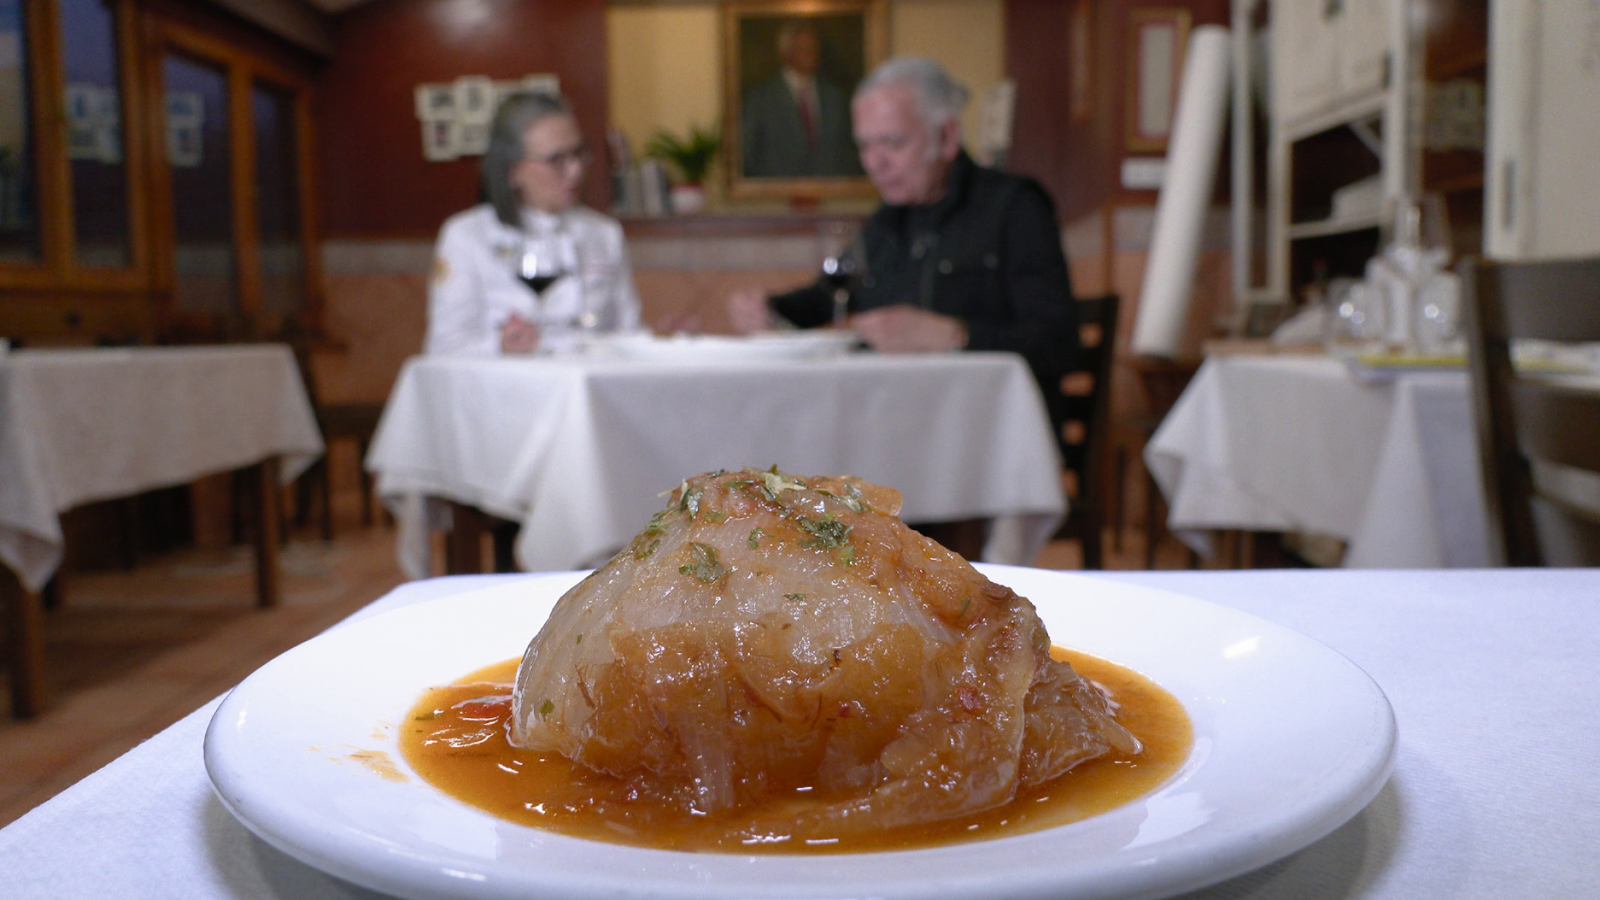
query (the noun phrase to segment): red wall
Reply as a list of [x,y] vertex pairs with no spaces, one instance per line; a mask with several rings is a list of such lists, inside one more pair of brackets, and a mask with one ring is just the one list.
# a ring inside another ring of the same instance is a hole
[[[590,146],[603,150],[607,111],[604,0],[371,0],[336,18],[335,54],[319,82],[319,161],[325,233],[328,237],[433,237],[445,217],[477,202],[478,157],[431,163],[423,159],[420,125],[415,113],[414,88],[422,82],[449,82],[462,75],[485,75],[504,81],[532,73],[556,73],[575,110]],[[592,166],[584,192],[585,202],[604,210],[610,200],[604,162]]]
[[1059,219],[1067,222],[1087,215],[1118,196],[1155,197],[1152,191],[1128,192],[1119,187],[1121,161],[1131,154],[1124,143],[1131,11],[1139,7],[1189,8],[1192,24],[1229,24],[1228,0],[1080,0],[1090,5],[1092,111],[1086,120],[1071,122],[1069,107],[1069,20],[1072,4],[1064,0],[1006,0],[1005,54],[1007,75],[1018,83],[1011,168],[1040,179],[1056,198]]

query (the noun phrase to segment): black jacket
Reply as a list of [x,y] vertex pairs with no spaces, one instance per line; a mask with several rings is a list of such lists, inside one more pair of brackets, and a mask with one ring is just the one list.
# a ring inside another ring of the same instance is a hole
[[[1012,351],[1025,357],[1053,410],[1062,375],[1074,361],[1079,347],[1076,308],[1052,202],[1043,187],[1031,179],[978,166],[963,151],[952,164],[945,196],[928,207],[882,205],[864,224],[859,243],[866,257],[866,275],[850,290],[851,313],[897,304],[913,304],[963,320],[969,332],[968,349]],[[817,327],[832,320],[831,293],[820,280],[816,284],[772,298],[773,310],[799,327]]]

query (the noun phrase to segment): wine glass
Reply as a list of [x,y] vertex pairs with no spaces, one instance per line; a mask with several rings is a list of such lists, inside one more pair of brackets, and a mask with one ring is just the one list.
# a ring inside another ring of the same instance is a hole
[[865,257],[861,247],[859,233],[851,224],[842,222],[829,222],[819,228],[821,281],[831,290],[833,307],[832,321],[835,328],[843,328],[848,315],[851,286],[865,275]]
[[521,281],[530,288],[542,305],[545,292],[555,283],[568,275],[567,267],[550,241],[530,240],[525,243],[517,260],[516,274]]
[[1394,350],[1404,353],[1433,353],[1447,346],[1454,339],[1459,319],[1454,277],[1447,269],[1452,253],[1447,212],[1441,195],[1428,193],[1420,198],[1405,194],[1389,199],[1385,216],[1385,246],[1369,271],[1369,278],[1388,299],[1388,342]]

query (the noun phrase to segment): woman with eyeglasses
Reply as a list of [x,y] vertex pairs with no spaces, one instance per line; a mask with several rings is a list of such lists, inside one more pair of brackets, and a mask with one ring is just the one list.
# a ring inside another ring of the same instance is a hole
[[641,306],[633,283],[620,223],[579,203],[579,194],[589,153],[570,107],[562,97],[541,93],[517,93],[502,101],[492,124],[489,145],[480,165],[484,202],[451,217],[440,230],[429,291],[427,354],[487,355],[575,350],[590,332],[637,329]]

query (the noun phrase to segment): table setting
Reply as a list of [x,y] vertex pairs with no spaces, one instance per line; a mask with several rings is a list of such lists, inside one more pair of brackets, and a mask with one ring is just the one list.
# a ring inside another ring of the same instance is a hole
[[[1195,742],[1184,767],[1153,793],[1105,814],[1040,832],[946,847],[840,856],[708,854],[642,850],[535,833],[429,792],[393,746],[394,716],[420,686],[519,650],[551,601],[586,572],[440,578],[406,583],[1,831],[0,860],[10,872],[7,894],[18,898],[80,896],[245,898],[498,897],[846,897],[1077,896],[1107,898],[1494,898],[1514,895],[1585,896],[1600,870],[1589,848],[1600,829],[1600,789],[1584,751],[1600,734],[1583,710],[1600,669],[1590,649],[1600,632],[1593,570],[1151,572],[1076,574],[983,564],[982,573],[1032,599],[1055,642],[1134,663],[1179,698],[1194,724]],[[419,638],[438,652],[418,656]]]
[[430,534],[450,526],[445,502],[459,503],[520,524],[516,560],[527,571],[560,570],[597,563],[623,545],[652,510],[651,499],[676,486],[684,472],[773,466],[798,474],[849,473],[903,491],[908,521],[931,522],[992,518],[985,559],[1029,563],[1065,513],[1059,459],[1040,389],[1019,357],[1008,353],[884,354],[858,352],[848,330],[821,329],[750,337],[614,335],[581,352],[483,359],[421,355],[408,361],[400,373],[365,463],[398,523],[397,555],[410,577],[431,575]]
[[[1385,216],[1385,240],[1361,276],[1318,280],[1300,311],[1263,342],[1207,355],[1196,375],[1145,448],[1145,463],[1168,502],[1168,529],[1200,554],[1211,554],[1217,531],[1289,532],[1333,539],[1344,548],[1336,563],[1357,568],[1473,567],[1490,564],[1486,507],[1463,327],[1465,283],[1450,263],[1448,226],[1438,195],[1395,198]],[[1600,391],[1600,346],[1518,340],[1511,350],[1518,369],[1589,391]]]

